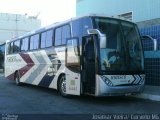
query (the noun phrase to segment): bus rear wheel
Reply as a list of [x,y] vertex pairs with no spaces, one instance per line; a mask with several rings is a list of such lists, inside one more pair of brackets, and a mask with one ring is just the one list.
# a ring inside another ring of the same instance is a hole
[[20,77],[19,72],[16,72],[15,74],[15,78],[16,84],[17,86],[21,86],[22,84],[20,81]]
[[59,84],[58,85],[58,89],[60,93],[63,97],[68,97],[68,94],[66,94],[66,79],[65,75],[62,75],[60,78]]

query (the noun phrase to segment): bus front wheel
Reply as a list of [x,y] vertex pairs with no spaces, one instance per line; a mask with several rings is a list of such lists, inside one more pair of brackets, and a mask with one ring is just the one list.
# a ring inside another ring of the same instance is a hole
[[58,89],[60,93],[63,97],[68,97],[68,94],[66,94],[66,79],[65,75],[62,75],[60,78]]

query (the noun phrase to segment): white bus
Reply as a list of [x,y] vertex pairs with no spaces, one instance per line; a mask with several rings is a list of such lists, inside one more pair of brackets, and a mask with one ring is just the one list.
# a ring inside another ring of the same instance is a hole
[[32,32],[26,35],[10,41],[6,41],[5,66],[5,77],[11,80],[15,80],[17,85],[21,85],[25,83],[40,86],[56,89],[59,91],[62,96],[75,95],[79,95],[84,94],[96,96],[112,96],[136,94],[142,92],[144,87],[145,82],[144,63],[144,59],[141,40],[137,25],[129,21],[124,20],[116,18],[109,17],[103,16],[91,15],[89,16],[85,16],[69,20],[62,23],[57,23],[41,29]]

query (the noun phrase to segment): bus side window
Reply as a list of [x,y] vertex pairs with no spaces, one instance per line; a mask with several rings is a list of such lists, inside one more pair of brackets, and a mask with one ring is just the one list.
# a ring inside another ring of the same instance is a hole
[[28,49],[29,38],[28,37],[23,39],[22,38],[21,47],[21,51],[27,51]]
[[53,39],[52,41],[53,37],[53,30],[48,30],[50,31],[44,32],[41,34],[41,41],[40,48],[42,48],[51,47],[53,43]]
[[55,46],[61,45],[65,45],[66,43],[66,39],[69,38],[70,38],[71,34],[70,26],[69,25],[65,25],[56,29],[55,30]]
[[39,48],[39,34],[37,34],[32,36],[31,35],[30,42],[30,50],[34,50]]
[[15,53],[20,52],[20,40],[18,40],[14,42],[13,47],[13,52]]
[[62,38],[61,32],[61,28],[57,28],[56,30],[55,28],[55,46],[61,45],[61,36]]
[[73,37],[77,37],[80,36],[81,37],[83,33],[83,23],[82,25],[83,21],[81,19],[80,20],[76,20],[72,22],[72,31]]
[[28,37],[21,40],[21,51],[27,51],[28,50],[29,38]]
[[13,52],[13,43],[12,41],[9,45],[9,54],[12,54]]
[[43,48],[47,47],[46,46],[46,32],[42,32],[44,33],[41,33],[41,43],[40,47]]
[[31,36],[30,39],[30,50],[33,50],[34,48],[34,36]]
[[53,44],[53,30],[49,30],[48,32],[47,30],[46,38],[46,42],[45,47],[51,47]]
[[66,39],[71,37],[70,25],[69,27],[69,25],[65,25],[64,27],[63,25],[62,32],[62,43],[63,45],[66,44]]

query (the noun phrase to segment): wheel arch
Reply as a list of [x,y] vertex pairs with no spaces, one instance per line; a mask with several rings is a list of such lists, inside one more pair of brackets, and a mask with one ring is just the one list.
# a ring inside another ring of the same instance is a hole
[[57,85],[57,91],[59,91],[59,86],[60,78],[63,76],[65,76],[65,73],[61,73],[58,78]]
[[17,69],[14,73],[14,81],[16,79],[16,75],[19,71]]

